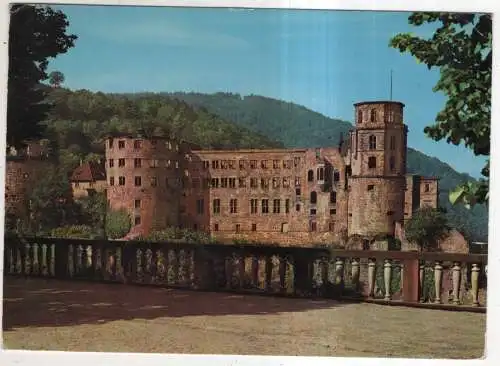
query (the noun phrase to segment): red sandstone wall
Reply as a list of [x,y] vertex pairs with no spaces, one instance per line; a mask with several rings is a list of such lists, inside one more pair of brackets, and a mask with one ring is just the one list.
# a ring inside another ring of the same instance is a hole
[[[124,137],[108,139],[106,143],[106,174],[108,183],[107,196],[111,209],[126,209],[131,215],[134,233],[146,234],[153,230],[161,229],[167,226],[178,226],[179,220],[180,178],[184,172],[185,164],[182,152],[176,149],[177,145],[173,142],[157,138],[155,143],[149,140]],[[135,186],[135,177],[141,177],[141,186]],[[119,159],[124,159],[126,166],[120,167]],[[125,185],[120,185],[120,177],[125,177]],[[140,166],[135,166],[135,159],[140,159]],[[140,201],[140,208],[135,207],[136,200]],[[140,147],[135,145],[135,141],[140,141]],[[124,142],[124,147],[120,149],[120,142]],[[136,225],[136,217],[141,219]],[[113,179],[115,184],[110,185]],[[111,146],[109,141],[113,141]]]
[[438,208],[438,197],[439,191],[438,180],[434,178],[428,178],[422,177],[420,180],[420,185],[418,188],[420,191],[420,207],[426,206],[434,208]]

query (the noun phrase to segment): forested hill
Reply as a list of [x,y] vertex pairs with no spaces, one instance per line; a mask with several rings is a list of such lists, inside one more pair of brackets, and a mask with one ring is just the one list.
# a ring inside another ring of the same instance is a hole
[[[162,95],[182,100],[196,108],[202,108],[233,122],[242,127],[248,128],[270,138],[283,142],[286,147],[319,147],[337,145],[341,133],[346,134],[353,127],[351,123],[336,119],[329,118],[323,115],[296,104],[256,95],[245,96],[229,93],[201,94],[197,93],[162,93]],[[440,205],[447,209],[450,220],[457,226],[465,226],[469,234],[476,240],[487,240],[488,216],[487,208],[479,205],[470,211],[461,206],[451,207],[448,198],[448,191],[460,183],[473,179],[469,175],[456,172],[453,168],[434,157],[430,157],[420,152],[410,148],[408,152],[408,173],[440,177]]]

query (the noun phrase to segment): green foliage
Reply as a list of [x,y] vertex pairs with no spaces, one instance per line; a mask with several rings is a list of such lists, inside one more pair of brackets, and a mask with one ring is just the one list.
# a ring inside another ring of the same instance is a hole
[[95,237],[93,231],[91,227],[86,225],[69,225],[62,227],[56,228],[51,231],[51,237],[64,238],[87,239],[94,239]]
[[[394,263],[392,267],[391,275],[390,290],[391,295],[398,293],[401,289],[401,268],[398,263]],[[385,296],[385,291],[384,268],[384,263],[377,263],[376,267],[375,278],[376,287],[378,290],[376,295],[381,297]]]
[[105,223],[107,207],[107,203],[106,194],[102,192],[98,192],[86,197],[82,197],[79,201],[82,211],[82,216],[81,221],[87,224],[93,228],[93,232],[95,236],[100,237],[105,237]]
[[65,34],[68,23],[64,14],[47,6],[19,4],[11,6],[10,11],[11,15],[9,33],[9,66],[8,77],[7,144],[19,148],[26,139],[41,137],[45,127],[41,122],[46,118],[51,106],[46,100],[46,90],[39,84],[48,78],[46,71],[49,59],[66,52],[73,46],[77,36]]
[[[408,34],[399,34],[390,40],[390,45],[402,52],[407,52],[414,56],[418,62],[426,64],[429,69],[435,67],[440,69],[440,79],[434,88],[434,92],[442,92],[448,98],[444,107],[438,114],[434,125],[427,126],[424,131],[428,136],[437,141],[444,139],[449,143],[457,145],[462,143],[473,151],[475,155],[490,156],[491,93],[492,77],[492,18],[491,14],[441,13],[433,13],[415,12],[409,18],[409,24],[419,26],[439,23],[431,39],[424,39]],[[489,160],[481,173],[488,179],[483,179],[478,183],[460,185],[451,197],[452,203],[462,202],[468,206],[488,201],[489,173]]]
[[179,241],[191,243],[202,244],[208,244],[213,242],[213,240],[207,233],[198,231],[194,231],[187,229],[182,229],[174,227],[170,227],[165,229],[156,231],[152,231],[149,235],[143,237],[137,238],[140,240],[150,241],[154,242],[171,241]]
[[76,221],[79,215],[79,209],[73,200],[71,187],[67,176],[57,168],[49,168],[41,179],[37,181],[35,186],[28,198],[30,219],[29,226],[34,232],[46,233],[57,227],[65,225]]
[[405,225],[405,235],[407,240],[418,245],[421,251],[424,250],[435,249],[440,239],[444,238],[448,234],[449,228],[446,217],[441,210],[428,207],[423,207],[416,211],[411,218]]
[[54,71],[49,74],[49,83],[54,87],[58,87],[64,82],[65,78],[64,74],[62,72],[58,71]]
[[123,237],[130,231],[131,227],[131,218],[126,210],[117,210],[115,211],[111,210],[107,212],[105,224],[106,232],[107,237],[113,239],[119,239]]

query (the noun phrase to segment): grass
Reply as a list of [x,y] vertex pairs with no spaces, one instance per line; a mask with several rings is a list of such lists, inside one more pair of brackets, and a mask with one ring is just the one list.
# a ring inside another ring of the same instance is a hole
[[386,306],[371,304],[349,304],[326,300],[321,301],[182,291],[131,286],[95,284],[49,280],[28,280],[8,278],[4,282],[4,348],[13,349],[81,351],[226,354],[325,356],[450,358],[480,358],[483,354],[486,316],[482,314]]

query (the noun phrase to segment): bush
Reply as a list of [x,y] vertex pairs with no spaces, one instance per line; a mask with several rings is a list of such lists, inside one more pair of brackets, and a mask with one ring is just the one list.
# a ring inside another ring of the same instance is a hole
[[181,241],[191,243],[204,244],[208,244],[214,241],[207,233],[198,231],[194,231],[187,229],[181,229],[174,227],[170,227],[162,230],[153,231],[148,235],[137,239],[142,240],[155,242],[168,241]]
[[67,226],[56,228],[51,231],[51,237],[64,238],[87,239],[91,239],[96,238],[91,227],[86,225],[71,225]]
[[107,237],[113,239],[118,239],[123,237],[130,231],[131,227],[131,220],[129,215],[126,210],[121,210],[113,211],[109,211],[107,215],[105,224]]

